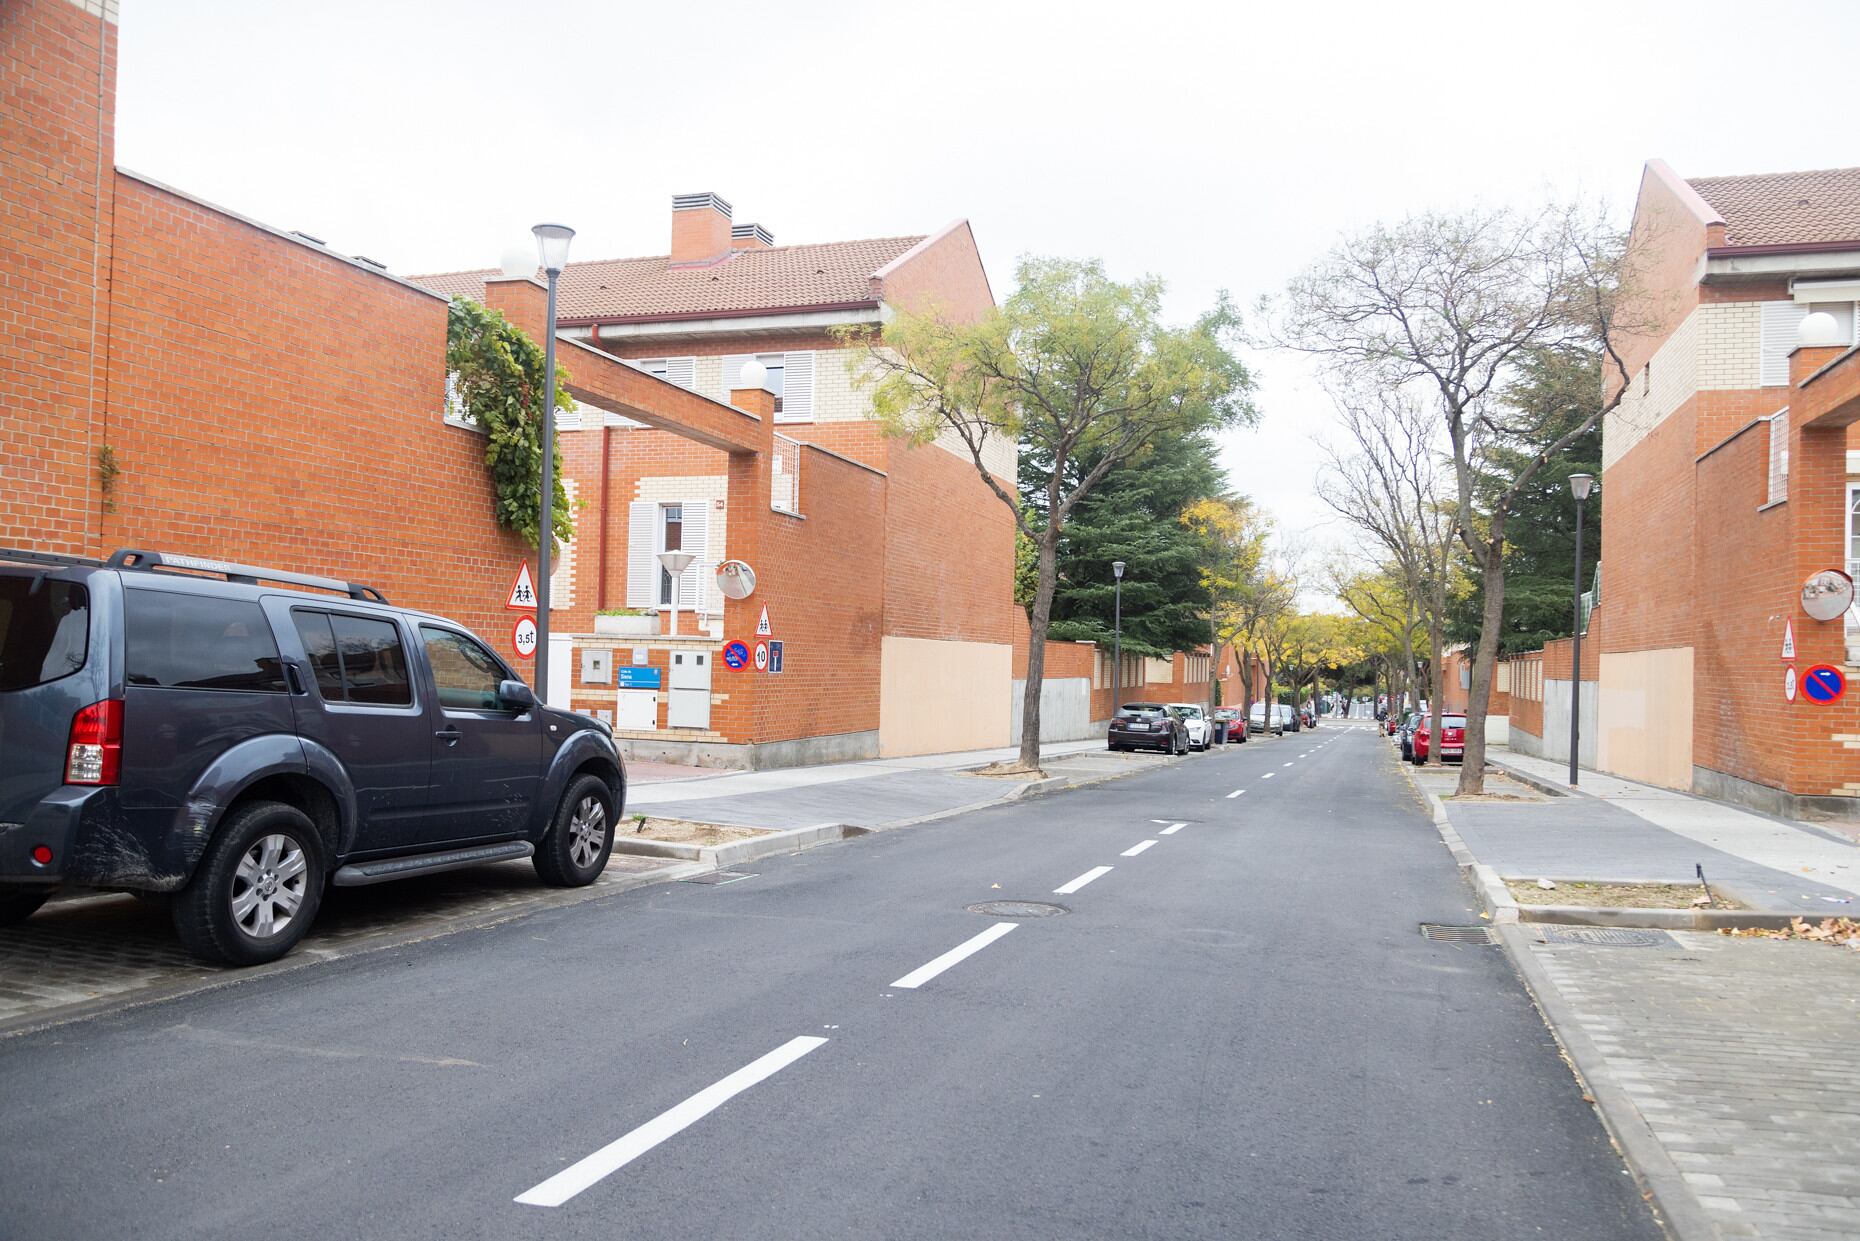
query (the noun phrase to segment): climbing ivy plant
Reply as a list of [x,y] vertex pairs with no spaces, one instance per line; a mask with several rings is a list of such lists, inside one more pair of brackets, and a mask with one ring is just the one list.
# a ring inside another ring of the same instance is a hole
[[[487,436],[485,459],[496,489],[496,521],[534,545],[538,540],[545,351],[498,311],[461,297],[449,303],[447,363],[453,389],[447,395]],[[559,446],[553,446],[553,533],[558,542],[567,540],[574,530]],[[574,409],[574,403],[564,384],[567,375],[558,365],[554,385],[555,410]]]

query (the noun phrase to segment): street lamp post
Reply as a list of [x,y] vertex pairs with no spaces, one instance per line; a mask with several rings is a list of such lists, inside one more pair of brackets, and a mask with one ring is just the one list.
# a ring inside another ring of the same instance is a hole
[[1121,583],[1126,566],[1124,561],[1115,561],[1112,566],[1114,577],[1114,650],[1112,714],[1114,718],[1121,704]]
[[1581,690],[1581,646],[1583,626],[1582,603],[1582,543],[1585,503],[1595,484],[1594,476],[1584,473],[1570,475],[1569,482],[1576,504],[1574,584],[1574,618],[1572,682],[1572,697],[1570,713],[1569,784],[1575,787],[1579,782],[1579,757]]
[[558,224],[538,224],[532,229],[537,241],[540,263],[547,276],[547,324],[545,336],[545,372],[543,388],[542,449],[538,571],[536,583],[537,617],[536,686],[539,698],[547,703],[550,618],[550,584],[553,531],[553,470],[556,332],[558,279],[565,265],[574,229]]

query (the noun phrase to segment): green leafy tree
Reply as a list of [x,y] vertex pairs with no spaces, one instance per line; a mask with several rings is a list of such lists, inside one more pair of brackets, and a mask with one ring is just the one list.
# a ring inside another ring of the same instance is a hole
[[[1534,352],[1523,364],[1521,376],[1507,395],[1510,402],[1531,413],[1520,422],[1530,433],[1500,438],[1488,448],[1477,468],[1474,489],[1476,514],[1513,485],[1531,463],[1571,430],[1579,431],[1556,456],[1545,460],[1510,501],[1511,520],[1505,550],[1505,591],[1498,650],[1502,654],[1539,649],[1546,641],[1568,635],[1574,622],[1574,502],[1567,482],[1572,473],[1601,474],[1601,426],[1583,429],[1602,383],[1599,359],[1591,352],[1546,349]],[[1452,641],[1476,641],[1485,600],[1479,576],[1469,573],[1472,587],[1455,601],[1449,630]],[[1600,502],[1589,503],[1584,520],[1584,564],[1591,568],[1600,563],[1602,530]]]
[[[1163,434],[1108,472],[1076,506],[1059,541],[1050,634],[1056,640],[1092,640],[1109,646],[1114,633],[1115,581],[1110,565],[1120,559],[1128,565],[1122,587],[1122,646],[1125,651],[1161,657],[1208,642],[1209,595],[1201,579],[1202,542],[1179,519],[1192,504],[1221,490],[1223,480],[1210,437],[1200,434]],[[1020,486],[1038,525],[1046,520],[1041,505],[1051,464],[1042,452],[1028,451],[1020,457]],[[1068,465],[1074,485],[1094,467],[1086,457]]]
[[[925,442],[951,435],[968,450],[981,478],[1011,513],[1037,553],[1019,767],[1038,770],[1044,653],[1058,580],[1061,541],[1077,507],[1112,471],[1159,438],[1252,421],[1251,378],[1233,351],[1239,320],[1225,296],[1190,326],[1170,326],[1162,320],[1163,283],[1151,276],[1127,284],[1112,280],[1097,262],[1028,257],[1017,268],[1017,289],[1001,307],[977,320],[954,320],[933,308],[899,314],[881,332],[844,328],[839,336],[865,345],[862,380],[871,387],[875,413],[890,432]],[[1011,484],[988,471],[985,454],[1001,439],[1043,459],[1049,469],[1028,501],[1045,519],[1035,523]]]
[[1257,604],[1271,600],[1260,591],[1270,573],[1267,542],[1271,524],[1249,499],[1234,495],[1206,497],[1185,508],[1179,521],[1193,533],[1201,549],[1200,582],[1209,597],[1208,634],[1214,658],[1210,662],[1210,702],[1219,701],[1219,666],[1222,648],[1231,644],[1238,652],[1244,709],[1253,701],[1252,664],[1247,658],[1258,619]]
[[[485,459],[496,491],[495,514],[497,522],[532,544],[539,542],[543,409],[546,357],[543,349],[500,313],[463,297],[451,301],[448,318],[448,369],[455,378],[449,398],[486,433]],[[555,539],[563,542],[573,535],[572,511],[565,486],[559,445],[554,445],[552,516]],[[566,373],[558,365],[555,388],[556,410],[574,409],[574,401],[566,387]]]

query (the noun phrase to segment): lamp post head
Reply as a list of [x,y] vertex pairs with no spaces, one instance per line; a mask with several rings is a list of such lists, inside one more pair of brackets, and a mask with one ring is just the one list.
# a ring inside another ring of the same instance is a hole
[[1594,488],[1596,480],[1592,475],[1585,473],[1575,473],[1568,478],[1572,494],[1578,502],[1586,501]]
[[1121,580],[1124,575],[1126,564],[1122,561],[1114,561],[1112,565],[1113,572],[1116,579]]
[[540,265],[551,276],[558,276],[566,265],[570,243],[576,231],[567,225],[545,223],[534,226],[532,230],[537,242]]

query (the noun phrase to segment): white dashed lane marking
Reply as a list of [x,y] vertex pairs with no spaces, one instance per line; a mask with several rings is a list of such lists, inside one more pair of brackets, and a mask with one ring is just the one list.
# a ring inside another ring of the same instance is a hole
[[1120,854],[1125,857],[1132,857],[1137,856],[1158,843],[1156,839],[1147,839]]

